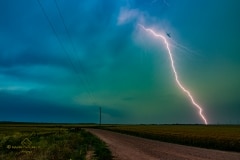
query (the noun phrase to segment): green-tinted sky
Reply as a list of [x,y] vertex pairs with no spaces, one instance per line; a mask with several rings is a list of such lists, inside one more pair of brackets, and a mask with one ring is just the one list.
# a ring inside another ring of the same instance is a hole
[[161,41],[142,29],[138,24],[141,24],[165,36],[170,44],[179,78],[185,87],[189,89],[198,103],[202,106],[204,114],[210,123],[240,123],[240,117],[240,18],[240,0],[180,0],[120,0],[116,1],[110,0],[94,0],[90,1],[84,0],[50,0],[1,0],[0,5],[0,121],[66,122],[98,122],[99,107],[102,107],[102,117],[103,123],[203,123],[196,109],[176,85],[166,48]]

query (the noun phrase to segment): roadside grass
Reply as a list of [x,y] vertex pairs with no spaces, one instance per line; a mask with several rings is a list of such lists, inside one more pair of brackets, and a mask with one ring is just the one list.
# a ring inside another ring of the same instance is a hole
[[203,125],[116,125],[114,126],[106,126],[101,128],[104,129],[131,135],[157,140],[167,142],[180,144],[199,147],[205,148],[239,152],[240,150],[240,125],[207,125],[209,126]]
[[10,127],[0,125],[0,159],[7,160],[85,160],[87,152],[92,151],[93,153],[92,160],[111,160],[112,158],[111,152],[109,151],[104,142],[103,142],[95,136],[91,134],[83,129],[75,130],[68,129],[73,126],[56,127],[42,126],[40,127],[36,125],[27,126],[8,126]]

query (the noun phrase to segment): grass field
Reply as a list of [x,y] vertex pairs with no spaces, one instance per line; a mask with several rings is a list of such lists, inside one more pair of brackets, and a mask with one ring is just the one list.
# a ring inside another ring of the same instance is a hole
[[3,160],[78,160],[91,159],[102,160],[111,159],[111,153],[103,142],[96,137],[87,132],[79,128],[87,126],[71,125],[39,124],[0,124],[0,159]]
[[141,137],[153,139],[168,142],[181,144],[200,147],[207,148],[216,149],[220,150],[235,151],[240,152],[240,125],[207,125],[209,126],[201,125],[116,125],[114,126],[108,126],[102,127],[105,129],[119,132]]

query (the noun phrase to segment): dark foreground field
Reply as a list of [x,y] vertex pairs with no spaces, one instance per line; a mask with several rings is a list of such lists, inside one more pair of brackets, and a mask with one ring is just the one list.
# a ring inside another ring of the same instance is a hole
[[111,159],[111,153],[106,147],[105,143],[100,140],[96,137],[82,129],[77,125],[66,125],[32,124],[0,124],[0,160],[76,160],[93,159],[106,160]]
[[205,148],[216,149],[220,150],[240,152],[240,125],[207,125],[209,126],[203,125],[116,125],[114,126],[107,126],[101,127],[104,129],[136,136],[167,142],[180,144]]

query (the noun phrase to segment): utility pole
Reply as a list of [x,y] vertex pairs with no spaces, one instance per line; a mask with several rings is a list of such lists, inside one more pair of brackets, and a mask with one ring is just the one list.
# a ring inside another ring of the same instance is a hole
[[101,107],[99,107],[99,124],[101,127]]

